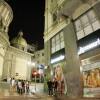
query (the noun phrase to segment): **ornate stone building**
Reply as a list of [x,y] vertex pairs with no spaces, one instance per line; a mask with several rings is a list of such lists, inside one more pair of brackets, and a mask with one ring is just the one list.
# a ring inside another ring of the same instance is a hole
[[[51,76],[61,82],[63,80],[65,84],[65,94],[67,91],[67,95],[73,97],[88,95],[90,96],[94,96],[99,95],[100,91],[98,93],[98,86],[93,86],[97,88],[95,93],[90,91],[92,90],[94,91],[92,87],[93,83],[90,87],[90,84],[85,82],[86,80],[84,81],[82,76],[86,77],[91,76],[90,72],[95,71],[93,70],[97,68],[99,70],[98,66],[100,66],[100,14],[98,13],[100,10],[100,0],[46,0],[45,11],[45,28],[44,37],[45,51],[46,63],[49,67],[51,70]],[[58,73],[59,74],[59,78],[57,78]],[[100,77],[100,75],[97,76]]]
[[27,43],[25,39],[23,37],[23,33],[21,32],[19,32],[18,36],[14,38],[11,42],[11,45],[10,43],[8,35],[8,29],[9,25],[11,22],[13,18],[13,12],[11,8],[4,0],[0,0],[0,79],[4,79],[8,77],[11,77],[23,79],[27,80],[26,79],[30,80],[31,74],[31,70],[33,66],[32,64],[31,57],[34,55],[32,54],[27,52]]

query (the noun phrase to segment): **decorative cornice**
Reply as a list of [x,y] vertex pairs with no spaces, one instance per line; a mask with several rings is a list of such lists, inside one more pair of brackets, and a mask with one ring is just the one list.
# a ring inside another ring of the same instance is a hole
[[30,56],[28,57],[33,56],[35,55],[30,53],[29,53],[16,48],[11,46],[9,46],[8,51],[9,52],[11,52],[16,55],[16,54],[22,56],[28,56],[26,57]]

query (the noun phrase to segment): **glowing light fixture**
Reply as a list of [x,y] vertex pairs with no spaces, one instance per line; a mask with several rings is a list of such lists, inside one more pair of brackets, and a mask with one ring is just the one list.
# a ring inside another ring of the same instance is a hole
[[81,54],[91,49],[100,45],[100,39],[99,38],[94,42],[89,44],[83,47],[80,47],[79,52],[78,50],[78,54]]
[[28,62],[28,65],[35,66],[35,62]]
[[66,57],[64,55],[60,55],[59,57],[52,59],[51,60],[51,64],[55,63],[64,59]]

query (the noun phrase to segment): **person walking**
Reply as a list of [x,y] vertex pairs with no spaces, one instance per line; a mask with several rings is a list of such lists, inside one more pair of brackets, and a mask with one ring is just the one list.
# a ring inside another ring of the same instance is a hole
[[16,86],[16,83],[14,78],[12,78],[11,83],[11,91],[14,92],[15,92],[16,87],[15,89]]
[[25,82],[26,81],[22,80],[22,92],[25,93]]
[[19,94],[23,95],[22,94],[22,80],[19,80],[18,83],[19,90]]
[[58,86],[58,82],[55,78],[54,85],[54,95],[57,95],[57,90]]
[[29,93],[29,81],[26,81],[25,84],[25,94]]
[[48,80],[47,84],[48,88],[48,95],[53,95],[53,91],[52,82],[51,80]]

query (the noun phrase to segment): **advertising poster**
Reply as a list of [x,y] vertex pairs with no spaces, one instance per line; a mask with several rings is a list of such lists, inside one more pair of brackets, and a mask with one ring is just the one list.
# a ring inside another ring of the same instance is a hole
[[95,97],[100,97],[100,62],[98,62],[96,63],[90,64],[83,66],[83,73],[82,71],[83,75],[83,83],[84,89],[83,87],[84,96]]
[[62,63],[58,63],[60,64],[55,64],[53,67],[53,79],[56,79],[58,83],[58,89],[57,87],[58,92],[65,93],[65,86],[66,88],[65,83],[63,72],[63,70],[64,64]]

